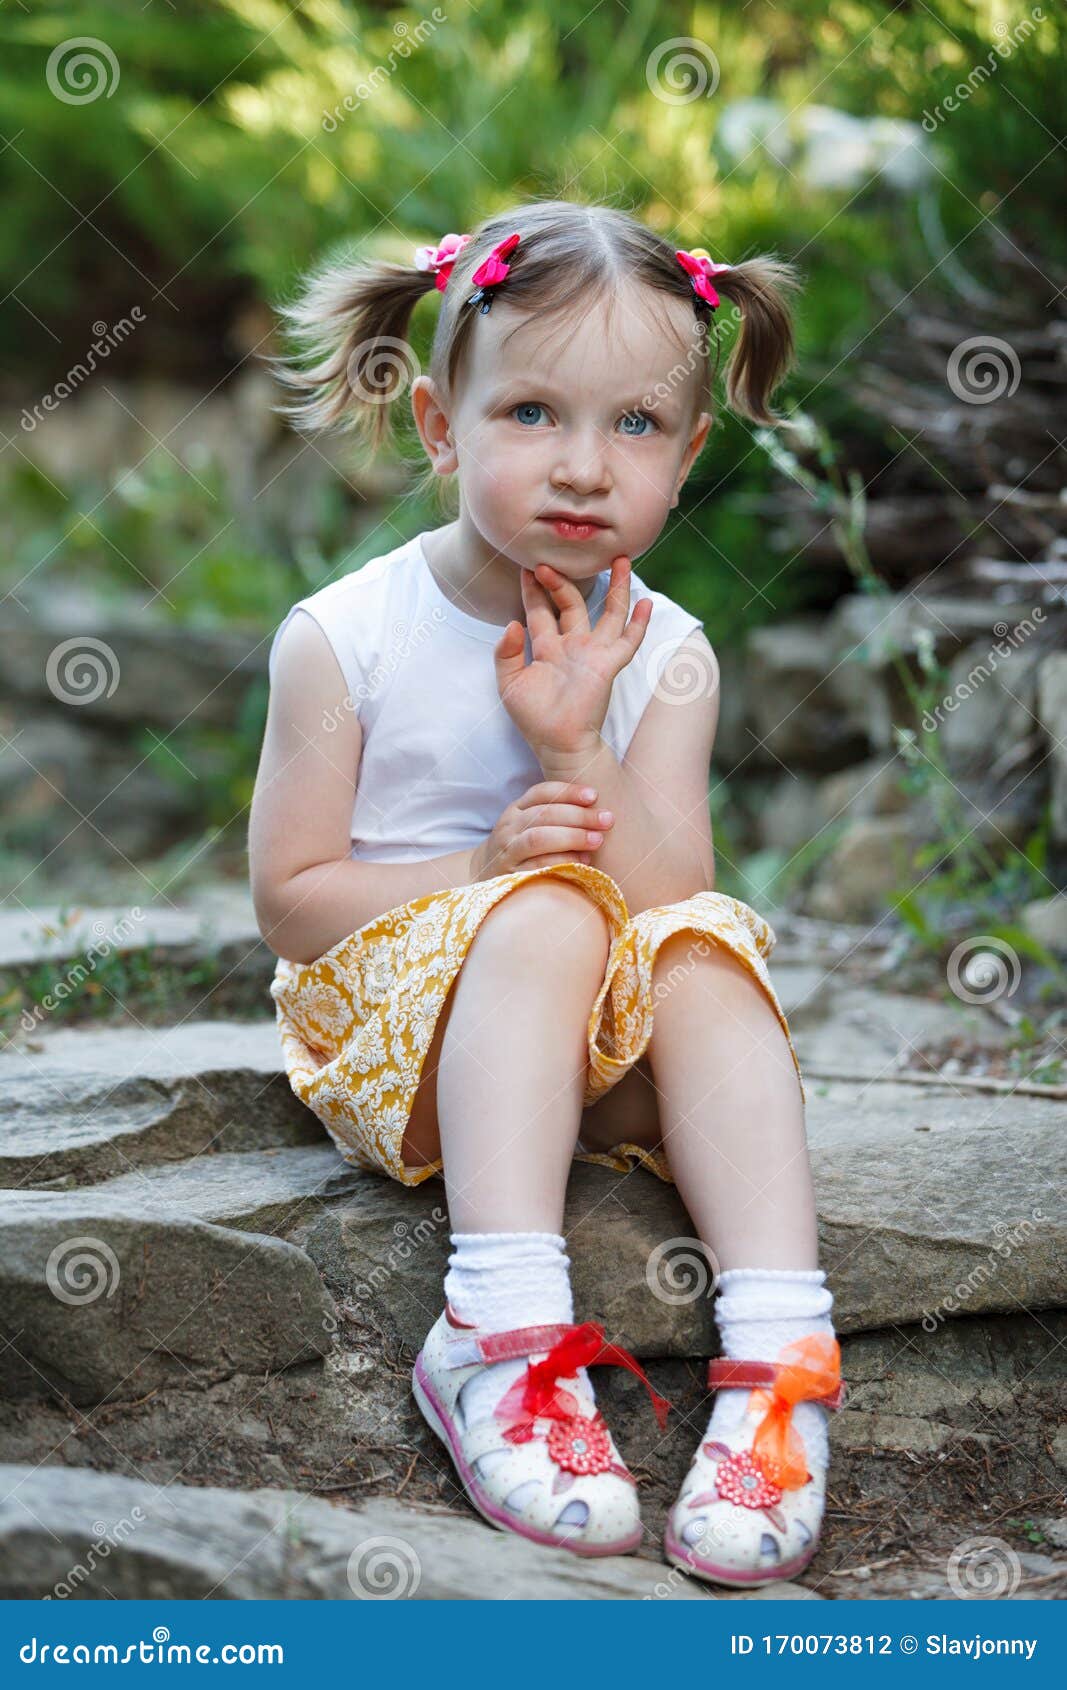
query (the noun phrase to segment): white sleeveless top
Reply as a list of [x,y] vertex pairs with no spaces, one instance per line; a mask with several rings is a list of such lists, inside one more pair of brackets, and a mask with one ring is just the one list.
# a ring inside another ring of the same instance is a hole
[[[492,651],[504,629],[470,615],[446,597],[429,568],[421,534],[295,603],[274,635],[268,661],[271,678],[280,634],[299,610],[311,615],[327,637],[347,686],[347,699],[361,723],[362,747],[351,822],[351,856],[374,861],[418,860],[472,847],[487,837],[503,809],[544,777],[538,761],[499,699]],[[662,593],[652,591],[631,571],[631,606],[642,596],[654,601],[649,626],[635,656],[616,676],[601,734],[621,762],[664,668],[676,648],[701,622]],[[597,622],[610,579],[610,570],[599,573],[589,600],[590,622]]]

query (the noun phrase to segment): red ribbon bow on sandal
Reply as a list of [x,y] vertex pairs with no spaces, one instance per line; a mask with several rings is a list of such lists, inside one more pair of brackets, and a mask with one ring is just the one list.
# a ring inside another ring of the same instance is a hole
[[620,1346],[605,1342],[604,1329],[595,1322],[572,1325],[540,1362],[529,1362],[525,1373],[510,1387],[494,1410],[496,1417],[513,1422],[504,1429],[504,1437],[511,1443],[527,1442],[534,1434],[534,1422],[539,1416],[561,1421],[573,1419],[578,1405],[574,1395],[558,1386],[558,1379],[572,1376],[579,1368],[599,1364],[623,1366],[642,1381],[649,1393],[659,1426],[663,1430],[670,1403],[656,1393],[636,1359]]

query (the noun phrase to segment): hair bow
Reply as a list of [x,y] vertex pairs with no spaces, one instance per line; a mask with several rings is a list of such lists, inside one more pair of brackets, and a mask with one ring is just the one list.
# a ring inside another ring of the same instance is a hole
[[682,249],[676,251],[676,257],[683,268],[690,276],[694,293],[713,308],[719,305],[720,297],[711,280],[713,276],[733,268],[728,264],[717,264],[712,261],[706,249],[697,248],[690,251]]
[[468,234],[447,233],[437,246],[425,245],[415,248],[414,265],[419,271],[434,271],[436,275],[436,287],[440,292],[445,290],[458,254],[471,238]]
[[513,233],[497,244],[490,254],[474,272],[471,279],[477,290],[464,302],[468,304],[480,304],[481,313],[486,314],[490,308],[493,296],[488,290],[500,284],[508,275],[510,267],[504,260],[515,250],[521,238],[519,233]]

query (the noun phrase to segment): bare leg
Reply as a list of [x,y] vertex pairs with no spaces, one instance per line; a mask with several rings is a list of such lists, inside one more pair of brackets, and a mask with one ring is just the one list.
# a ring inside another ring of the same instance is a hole
[[664,1144],[678,1189],[700,1237],[723,1267],[810,1269],[818,1265],[817,1230],[802,1099],[788,1043],[770,1003],[753,977],[729,951],[694,931],[678,933],[660,947],[653,979],[660,987],[648,1052],[658,1092]]
[[588,1058],[586,1032],[589,1014],[606,966],[609,944],[608,920],[582,889],[548,877],[519,886],[488,913],[475,936],[452,990],[436,1051],[431,1047],[405,1141],[405,1158],[415,1162],[442,1158],[452,1231],[560,1231],[564,1196],[579,1129]]

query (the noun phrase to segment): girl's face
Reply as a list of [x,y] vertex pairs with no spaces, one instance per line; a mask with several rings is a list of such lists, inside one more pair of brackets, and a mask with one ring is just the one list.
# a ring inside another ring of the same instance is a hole
[[[571,579],[583,580],[604,570],[620,553],[635,559],[657,539],[707,433],[711,417],[697,408],[702,362],[695,313],[690,303],[631,284],[572,318],[542,321],[507,310],[505,282],[488,313],[475,323],[460,391],[442,419],[452,439],[439,435],[436,468],[460,474],[463,511],[491,549],[528,568],[547,561]],[[548,518],[549,513],[579,516],[599,523],[588,538],[563,538]]]

